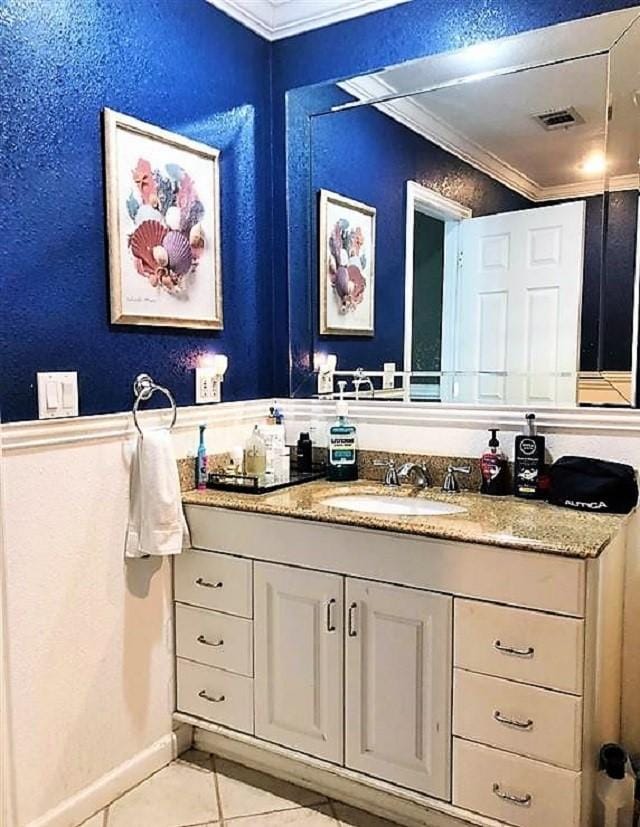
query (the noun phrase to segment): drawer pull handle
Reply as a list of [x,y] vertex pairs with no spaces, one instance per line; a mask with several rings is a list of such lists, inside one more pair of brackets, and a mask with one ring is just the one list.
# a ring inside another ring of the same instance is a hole
[[529,794],[525,794],[524,796],[520,796],[502,791],[499,783],[494,783],[492,789],[493,793],[501,799],[510,803],[523,807],[529,807],[532,802],[532,796]]
[[195,582],[199,586],[209,588],[213,588],[217,589],[223,587],[223,583],[224,582],[220,581],[213,583],[206,581],[201,577],[198,577]]
[[348,612],[348,633],[349,637],[357,637],[357,630],[355,624],[355,617],[357,609],[357,603],[354,602],[350,604]]
[[216,697],[213,697],[207,694],[206,690],[202,690],[198,693],[198,697],[199,697],[209,702],[216,703],[225,702],[225,695],[223,694]]
[[499,710],[495,710],[493,714],[494,719],[499,723],[522,730],[531,730],[534,724],[533,720],[521,721],[503,716]]
[[328,632],[336,632],[336,627],[335,622],[333,616],[333,610],[336,603],[335,599],[331,598],[328,602],[327,605],[326,624]]
[[213,647],[218,647],[224,645],[224,640],[220,639],[214,642],[208,641],[204,635],[198,635],[197,641],[201,644]]
[[533,657],[535,651],[534,647],[528,647],[524,649],[503,645],[500,640],[495,640],[494,645],[495,649],[505,654],[526,658],[530,658]]

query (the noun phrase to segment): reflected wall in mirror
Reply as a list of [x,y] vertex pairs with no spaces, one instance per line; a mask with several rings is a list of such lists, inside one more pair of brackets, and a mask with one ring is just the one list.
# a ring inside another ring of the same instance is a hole
[[[311,209],[308,286],[311,330],[307,331],[310,367],[315,353],[336,353],[339,371],[351,379],[351,393],[366,374],[376,397],[480,405],[573,406],[577,404],[633,405],[637,356],[638,170],[640,115],[640,22],[635,8],[416,61],[343,82],[333,89],[334,104],[311,116],[306,209]],[[376,208],[375,331],[370,339],[321,336],[317,303],[324,290],[336,292],[335,278],[319,268],[318,193],[325,189]],[[292,391],[306,396],[316,391],[312,374],[300,386],[293,376]]]

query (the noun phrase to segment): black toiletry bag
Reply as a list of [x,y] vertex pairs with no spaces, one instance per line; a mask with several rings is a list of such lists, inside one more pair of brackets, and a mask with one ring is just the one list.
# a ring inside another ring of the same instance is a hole
[[566,456],[557,460],[549,469],[550,478],[549,501],[554,504],[595,513],[628,513],[634,508],[638,500],[638,487],[634,469],[629,465],[590,458],[573,456]]

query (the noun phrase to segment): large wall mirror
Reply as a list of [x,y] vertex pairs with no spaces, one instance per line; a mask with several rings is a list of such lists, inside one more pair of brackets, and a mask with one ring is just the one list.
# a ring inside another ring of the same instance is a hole
[[[334,380],[345,379],[349,396],[452,404],[572,407],[578,405],[636,405],[638,326],[640,98],[640,6],[406,63],[334,84],[300,90],[291,103],[299,117],[290,117],[289,157],[289,295],[291,319],[292,395],[309,396],[318,393],[317,371],[336,360]],[[336,391],[335,383],[320,389],[329,395]]]

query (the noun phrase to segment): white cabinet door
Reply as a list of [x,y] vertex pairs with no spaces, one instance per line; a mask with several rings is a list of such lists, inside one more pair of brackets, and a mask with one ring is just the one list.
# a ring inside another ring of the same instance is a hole
[[256,562],[254,567],[255,607],[255,735],[339,764],[343,762],[343,600],[344,582],[342,576],[272,564]]
[[452,598],[435,593],[347,578],[346,585],[346,763],[348,767],[442,798],[448,798],[450,792],[451,701],[452,663]]

